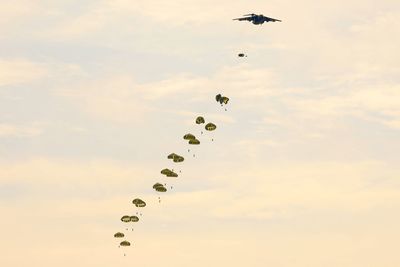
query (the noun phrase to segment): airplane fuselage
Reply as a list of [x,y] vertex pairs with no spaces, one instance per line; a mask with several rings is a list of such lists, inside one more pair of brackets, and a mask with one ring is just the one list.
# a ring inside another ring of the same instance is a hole
[[252,23],[256,25],[263,24],[265,21],[263,17],[259,16],[254,16],[252,19]]

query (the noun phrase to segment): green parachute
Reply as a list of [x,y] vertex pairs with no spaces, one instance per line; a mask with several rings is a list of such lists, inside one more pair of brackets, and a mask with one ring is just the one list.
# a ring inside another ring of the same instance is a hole
[[136,216],[130,216],[130,221],[133,222],[138,222],[139,220],[140,219]]
[[122,238],[126,235],[122,234],[124,233],[118,232],[114,234],[114,237],[117,238]]
[[168,190],[164,187],[165,186],[159,183],[157,183],[153,185],[153,189],[154,189],[158,192],[165,192]]
[[153,189],[157,188],[158,187],[163,187],[164,185],[160,183],[157,183],[153,185]]
[[180,156],[175,158],[172,160],[175,162],[183,162],[184,161],[184,157]]
[[184,161],[184,157],[181,156],[177,154],[173,153],[172,153],[168,155],[168,159],[173,159],[174,162],[182,162]]
[[174,153],[172,153],[168,155],[167,158],[170,159],[174,159],[175,157],[179,157],[179,155]]
[[212,131],[216,129],[218,127],[216,125],[212,123],[209,123],[205,125],[205,129],[208,131]]
[[178,174],[169,169],[163,169],[162,171],[161,169],[161,174],[163,174],[167,176],[168,177],[178,177]]
[[139,220],[140,219],[136,216],[134,216],[124,215],[121,219],[121,221],[126,223],[131,222],[138,222]]
[[205,123],[205,121],[203,117],[202,116],[198,116],[200,117],[197,117],[195,122],[197,123],[195,124],[201,124]]
[[135,199],[131,202],[137,207],[145,207],[146,205],[146,204],[143,200],[136,198],[138,199]]
[[226,105],[228,103],[229,99],[228,97],[222,96],[221,94],[217,94],[215,98],[217,102],[219,102],[221,105],[224,104]]
[[183,139],[188,140],[192,140],[197,138],[192,134],[188,133],[189,134],[184,135]]
[[178,177],[178,174],[172,171],[169,173],[165,175],[168,177]]
[[197,139],[191,139],[193,140],[189,140],[189,144],[195,145],[199,145],[200,143],[201,142]]
[[172,172],[172,170],[166,168],[166,169],[161,170],[161,174],[162,174],[166,175]]
[[130,246],[131,245],[130,242],[129,242],[125,240],[126,241],[122,241],[120,244],[120,246]]
[[121,220],[122,222],[126,222],[127,223],[131,221],[130,216],[126,215],[122,217]]

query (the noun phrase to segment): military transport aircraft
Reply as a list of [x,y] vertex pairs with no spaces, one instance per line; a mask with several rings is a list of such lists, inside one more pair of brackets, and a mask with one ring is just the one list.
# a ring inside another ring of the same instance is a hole
[[258,15],[254,14],[247,14],[242,16],[245,16],[241,18],[232,19],[234,20],[245,21],[249,21],[256,25],[262,24],[265,22],[274,22],[278,21],[281,22],[281,20],[276,19],[264,16],[262,14]]

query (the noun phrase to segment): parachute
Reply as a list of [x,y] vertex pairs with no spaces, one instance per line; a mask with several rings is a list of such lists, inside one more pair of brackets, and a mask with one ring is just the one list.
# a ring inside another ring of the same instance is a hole
[[159,192],[166,192],[167,190],[164,186],[164,185],[160,183],[157,183],[153,185],[153,189],[154,189]]
[[117,238],[122,238],[126,235],[122,234],[124,233],[118,232],[114,234],[114,237]]
[[132,216],[124,215],[121,219],[121,221],[126,223],[131,222],[138,222],[139,220],[140,219],[136,216]]
[[246,57],[248,56],[243,53],[239,53],[238,56],[239,57]]
[[205,121],[203,117],[199,116],[200,117],[197,117],[195,122],[197,123],[195,124],[201,124],[205,123]]
[[121,220],[122,222],[126,222],[127,223],[131,221],[130,216],[126,215],[122,217]]
[[158,187],[163,186],[161,183],[157,183],[153,185],[153,189],[154,189]]
[[169,173],[165,175],[168,177],[178,177],[178,174],[172,171]]
[[129,242],[125,240],[126,241],[122,241],[120,244],[120,246],[130,246],[131,245],[130,242]]
[[136,216],[130,216],[130,221],[133,222],[138,222],[139,220],[140,219]]
[[216,125],[212,123],[209,123],[205,125],[205,129],[208,131],[212,131],[216,129]]
[[154,189],[158,192],[165,192],[168,190],[164,187],[165,186],[159,183],[157,183],[153,185],[153,189]]
[[163,169],[161,172],[161,174],[163,174],[167,176],[168,177],[178,177],[178,174],[169,169]]
[[194,135],[190,134],[186,134],[184,137],[185,140],[189,140],[189,144],[197,145],[200,144],[200,141],[196,139],[196,137]]
[[188,133],[189,134],[184,135],[183,139],[188,140],[192,140],[197,138],[192,134]]
[[162,174],[166,175],[172,172],[172,170],[166,168],[166,169],[161,170],[161,174]]
[[168,155],[168,159],[173,159],[174,162],[180,162],[184,161],[184,157],[181,156],[174,153],[172,153]]
[[200,141],[196,139],[191,139],[193,140],[189,140],[189,144],[195,145],[199,145],[200,143]]
[[137,207],[145,207],[146,205],[146,204],[143,200],[139,199],[135,199],[131,202]]
[[180,162],[184,161],[184,157],[180,156],[175,158],[172,160],[175,162]]
[[172,153],[167,156],[168,159],[172,159],[178,156],[180,156],[174,153]]
[[224,104],[226,105],[228,103],[229,99],[228,97],[224,96],[221,95],[221,94],[217,94],[215,98],[218,103],[219,101],[221,105]]

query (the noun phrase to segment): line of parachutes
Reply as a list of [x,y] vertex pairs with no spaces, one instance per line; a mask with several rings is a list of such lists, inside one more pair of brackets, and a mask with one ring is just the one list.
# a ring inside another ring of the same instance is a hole
[[[204,117],[199,116],[195,119],[195,123],[199,125],[205,124],[204,129],[209,132],[216,130],[217,126],[211,122],[206,123]],[[136,211],[136,215],[123,215],[120,220],[124,223],[135,223],[140,221],[138,215],[141,216],[142,214]],[[188,145],[200,145],[200,141],[194,134],[188,133],[183,136],[184,140],[188,141]],[[178,163],[185,161],[184,157],[175,153],[170,153],[167,157],[167,159],[172,159],[173,162]],[[178,177],[178,174],[172,169],[164,168],[159,172],[167,177]],[[163,193],[168,191],[166,185],[156,182],[152,188],[157,192]],[[221,104],[221,106],[228,104],[229,98],[220,94],[215,96],[215,100]],[[146,206],[146,202],[139,198],[135,198],[131,203],[138,208],[143,208]],[[131,242],[124,240],[120,242],[118,247],[127,247],[131,246]],[[119,239],[125,238],[125,234],[121,232],[114,233],[114,238]],[[160,204],[162,198],[158,197],[159,202]],[[128,227],[124,230],[128,231]],[[125,252],[123,256],[126,256]],[[189,148],[188,152],[191,150]]]

